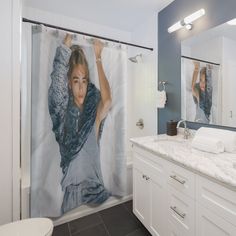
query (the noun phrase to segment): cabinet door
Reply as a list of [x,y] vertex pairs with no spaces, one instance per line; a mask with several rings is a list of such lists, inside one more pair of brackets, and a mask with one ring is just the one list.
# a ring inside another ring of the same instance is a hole
[[165,223],[165,216],[166,214],[164,200],[163,186],[156,182],[151,179],[149,180],[150,192],[150,229],[152,233],[153,236],[162,236],[163,234],[162,232],[164,231]]
[[197,210],[196,208],[197,213],[196,222],[196,235],[199,236],[208,236],[212,235],[217,236],[235,236],[236,234],[236,227],[235,227],[231,224],[215,214],[206,208],[203,208],[201,205],[197,204]]
[[153,167],[153,168],[150,174],[150,179],[148,179],[150,190],[150,202],[149,200],[150,208],[150,230],[153,236],[159,236],[166,235],[165,231],[166,227],[166,216],[167,196],[165,186],[165,179],[163,176],[163,170],[157,166]]
[[133,170],[133,212],[146,227],[149,221],[149,184],[146,179],[143,173],[139,170],[135,168]]

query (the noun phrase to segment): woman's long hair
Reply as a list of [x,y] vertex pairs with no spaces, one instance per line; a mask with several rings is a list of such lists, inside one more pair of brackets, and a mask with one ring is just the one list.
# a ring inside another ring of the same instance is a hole
[[82,49],[79,45],[72,45],[71,48],[72,52],[70,57],[69,62],[68,78],[70,79],[71,77],[71,75],[75,66],[80,65],[82,65],[85,69],[85,77],[88,81],[89,83],[89,74],[88,63],[84,53]]

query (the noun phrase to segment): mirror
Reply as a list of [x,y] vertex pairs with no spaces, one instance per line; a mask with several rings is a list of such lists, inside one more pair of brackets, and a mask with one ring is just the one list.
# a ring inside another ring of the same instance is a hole
[[181,42],[181,115],[183,119],[193,122],[203,123],[226,126],[236,127],[236,25],[229,25],[228,22],[193,37],[187,39]]

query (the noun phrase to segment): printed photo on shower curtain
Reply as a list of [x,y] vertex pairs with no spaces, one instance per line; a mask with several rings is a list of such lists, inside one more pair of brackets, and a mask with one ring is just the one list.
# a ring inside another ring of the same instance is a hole
[[210,63],[206,63],[186,58],[181,58],[181,83],[182,115],[184,119],[200,123],[211,124],[216,124],[221,118],[221,91],[219,71],[219,66]]
[[110,46],[98,39],[85,39],[84,37],[37,26],[32,29],[32,136],[31,193],[31,217],[43,216],[58,217],[71,210],[83,205],[96,206],[103,203],[111,196],[121,197],[125,195],[126,186],[125,119],[125,85],[127,73],[126,68],[127,54],[125,49]]

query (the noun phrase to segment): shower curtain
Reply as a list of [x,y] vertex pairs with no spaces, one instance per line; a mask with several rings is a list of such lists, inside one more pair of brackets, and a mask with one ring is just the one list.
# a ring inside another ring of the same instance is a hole
[[[87,61],[89,80],[82,79],[83,83],[88,83],[82,108],[77,106],[72,82],[68,79],[70,67],[69,62],[73,51],[63,44],[66,32],[50,29],[43,26],[32,26],[32,71],[31,80],[32,86],[31,113],[31,217],[58,217],[71,210],[85,204],[95,206],[104,202],[111,196],[121,197],[125,195],[126,187],[126,152],[125,148],[126,128],[126,103],[127,51],[124,46],[105,43],[101,57],[104,73],[110,88],[112,100],[111,108],[97,127],[97,116],[102,95],[93,46],[94,39],[73,34],[72,44],[81,50]],[[76,82],[80,81],[71,79]]]
[[[196,101],[194,98],[192,91],[192,83],[194,68],[194,60],[186,58],[181,58],[181,100],[182,118],[183,118],[189,121],[195,121],[200,123],[204,123],[217,124],[221,123],[222,107],[222,87],[220,73],[220,66],[213,64],[209,63],[199,62],[199,72],[197,80],[195,84],[198,85],[200,81],[200,70],[206,68],[207,72],[206,73],[206,82],[205,84],[206,88],[202,96],[202,103],[202,107],[205,107],[205,111],[209,116],[209,120],[203,119],[203,113],[204,108],[200,108],[200,106],[196,107]],[[200,115],[196,113],[201,113]],[[206,111],[207,109],[210,111]]]

